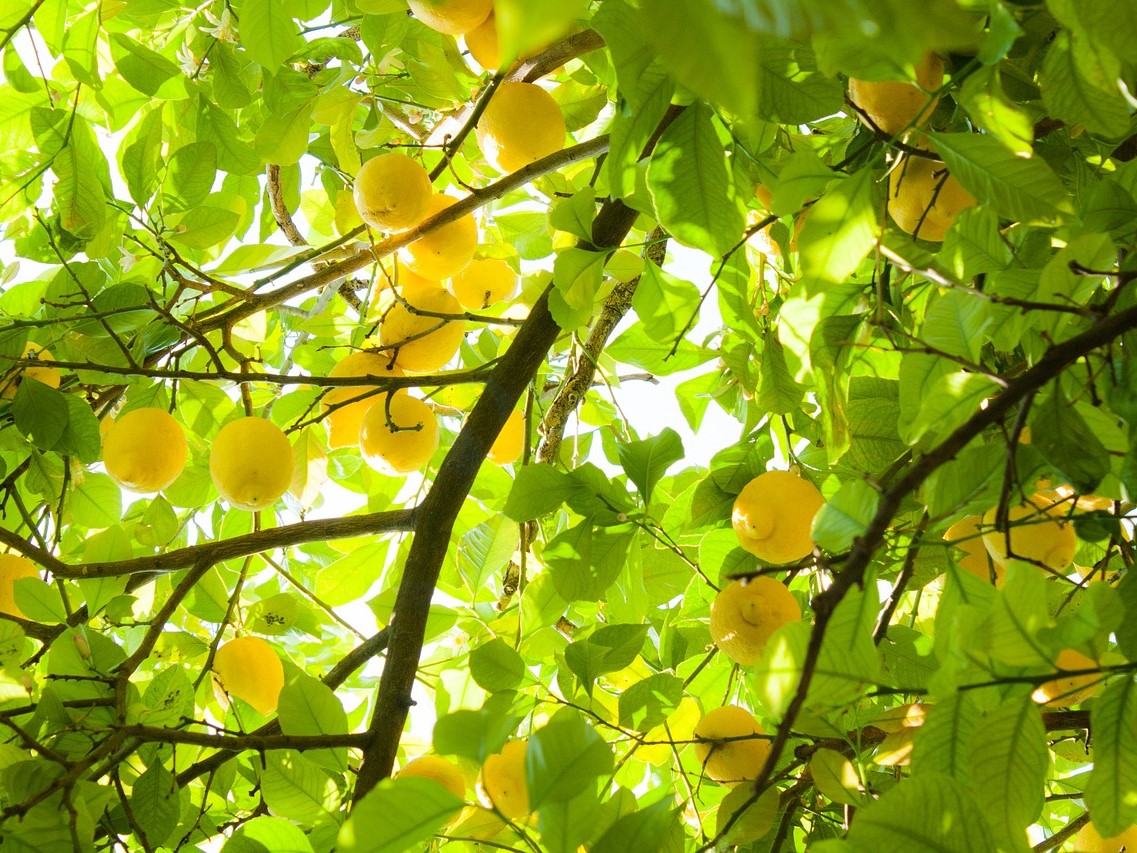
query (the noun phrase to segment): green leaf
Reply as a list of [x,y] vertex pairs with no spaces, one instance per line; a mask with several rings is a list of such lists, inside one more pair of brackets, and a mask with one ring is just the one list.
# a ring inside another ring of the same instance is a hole
[[578,488],[570,476],[558,470],[548,463],[536,463],[520,468],[513,483],[503,511],[508,518],[520,522],[529,521],[549,513],[561,506]]
[[568,248],[558,252],[554,264],[553,281],[555,288],[550,295],[549,305],[553,318],[563,330],[572,331],[587,323],[592,314],[596,295],[602,282],[606,253],[576,248]]
[[57,178],[54,189],[55,206],[59,214],[61,227],[79,240],[91,240],[106,222],[106,196],[94,163],[84,147],[69,144],[60,151],[52,162],[52,168]]
[[620,444],[617,448],[621,464],[630,479],[635,483],[641,494],[645,504],[649,502],[655,486],[670,466],[684,457],[684,450],[679,434],[667,427],[657,435],[644,440]]
[[822,705],[836,706],[845,697],[854,697],[862,692],[864,686],[878,680],[880,670],[879,653],[873,639],[880,603],[876,587],[866,584],[864,588],[856,588],[847,593],[834,612],[824,638],[817,666],[817,677],[811,685],[809,697],[811,705],[815,707]]
[[18,578],[13,585],[13,593],[15,604],[28,619],[46,624],[61,624],[67,622],[67,614],[57,588],[46,583],[38,578]]
[[444,787],[433,780],[413,777],[401,777],[383,781],[359,801],[340,830],[335,849],[341,853],[400,853],[407,850],[423,850],[425,841],[433,836],[463,805],[462,801]]
[[683,111],[663,133],[649,163],[647,181],[657,217],[661,225],[683,244],[704,250],[715,256],[722,256],[740,239],[744,226],[744,217],[737,196],[733,193],[724,153],[713,123],[713,112],[705,105],[698,103]]
[[308,838],[299,827],[280,818],[265,816],[260,816],[241,824],[221,849],[221,853],[314,853],[314,849]]
[[1050,656],[1038,639],[1038,632],[1050,623],[1044,576],[1037,567],[1016,561],[1010,561],[1003,585],[998,594],[995,605],[983,626],[981,646],[995,659],[1012,665],[1035,666],[1049,662]]
[[288,6],[275,0],[245,0],[241,7],[239,30],[242,45],[257,63],[272,72],[302,46],[302,41],[296,24],[288,13]]
[[176,828],[180,819],[181,803],[175,778],[161,763],[154,763],[143,772],[133,784],[131,798],[131,809],[140,828],[152,843],[159,843],[170,835]]
[[759,384],[757,401],[760,408],[773,414],[789,414],[799,409],[804,397],[804,390],[793,378],[787,367],[783,345],[773,332],[767,331],[763,340],[763,349],[759,366]]
[[479,686],[492,693],[514,690],[519,687],[527,672],[525,664],[520,655],[501,638],[495,638],[471,650],[469,663],[471,675]]
[[328,604],[338,606],[359,600],[380,576],[389,545],[386,541],[374,541],[353,549],[346,555],[320,570],[316,578],[315,592],[319,598]]
[[928,133],[930,140],[954,177],[982,204],[989,206],[1002,216],[1018,221],[1051,223],[1072,208],[1061,181],[1046,162],[1037,157],[1023,158],[1003,143],[991,136],[963,133]]
[[1005,270],[1011,267],[1013,258],[1011,250],[998,230],[998,215],[987,207],[970,207],[961,212],[947,234],[939,258],[960,280],[969,280],[980,274]]
[[88,473],[83,481],[73,489],[68,504],[72,521],[80,526],[92,529],[99,529],[114,526],[121,518],[121,490],[108,475],[96,473]]
[[170,157],[167,174],[167,180],[164,186],[164,197],[169,201],[171,210],[178,211],[191,209],[201,204],[210,193],[217,175],[217,154],[215,146],[208,142],[192,142],[181,147]]
[[618,703],[619,721],[621,726],[643,732],[647,732],[660,725],[677,709],[684,694],[684,685],[682,680],[673,675],[662,673],[653,675],[634,684],[620,694]]
[[662,797],[650,805],[621,817],[611,825],[590,849],[589,853],[628,853],[632,851],[663,851],[668,840],[679,828],[679,810],[674,808],[670,798]]
[[479,764],[483,763],[486,757],[499,752],[510,735],[516,730],[521,718],[513,713],[514,694],[500,693],[490,696],[479,710],[459,710],[440,717],[436,723],[433,732],[433,745],[436,752],[443,755],[460,755],[471,759]]
[[164,82],[180,73],[177,65],[131,38],[121,33],[116,33],[111,36],[112,53],[117,70],[131,86],[149,96],[155,96]]
[[542,804],[549,802],[562,802],[572,799],[596,783],[597,777],[610,773],[614,765],[614,757],[611,746],[593,729],[575,709],[566,708],[557,712],[547,724],[538,730],[528,739],[525,760],[531,809],[539,811]]
[[[298,673],[282,687],[279,697],[277,714],[282,734],[302,736],[346,734],[349,730],[348,718],[341,702],[332,690],[320,681],[304,673]],[[330,749],[307,753],[307,758],[335,772],[347,771],[347,758],[346,749]]]
[[627,198],[635,191],[636,164],[670,105],[675,89],[674,83],[660,62],[656,62],[644,70],[635,81],[633,92],[624,92],[611,128],[609,152],[605,162],[611,195],[616,198]]
[[101,438],[98,420],[85,399],[72,395],[64,395],[68,414],[64,422],[65,428],[54,449],[62,455],[73,455],[83,463],[90,464],[99,459],[101,448]]
[[758,33],[751,29],[744,10],[731,4],[707,4],[697,0],[645,0],[640,5],[643,32],[677,82],[712,102],[721,104],[738,115],[753,115],[756,110],[760,82],[759,61],[763,51]]
[[984,717],[971,736],[968,747],[971,758],[970,789],[986,807],[989,822],[999,838],[1011,849],[1024,847],[1027,837],[1027,827],[1038,818],[1043,808],[1045,782],[1049,761],[1046,733],[1038,706],[1027,696],[1006,703]]
[[160,671],[148,685],[143,695],[143,703],[145,707],[139,714],[139,722],[153,726],[173,727],[181,723],[184,716],[192,715],[194,703],[194,688],[182,666],[173,665]]
[[642,649],[649,627],[645,625],[618,624],[601,626],[586,639],[570,643],[564,650],[565,662],[591,695],[591,687],[600,675],[620,670],[630,665]]
[[991,322],[990,303],[963,290],[950,289],[939,293],[930,305],[925,316],[921,337],[923,342],[938,351],[978,362],[980,350],[986,337],[985,332]]
[[965,784],[969,783],[972,758],[968,744],[981,719],[981,712],[975,701],[973,692],[956,692],[931,704],[927,710],[924,724],[916,729],[914,736],[914,745],[911,759],[913,771],[919,775],[932,774],[946,774]]
[[878,234],[875,206],[872,192],[874,177],[870,170],[862,169],[843,179],[817,201],[807,215],[798,240],[801,266],[807,290],[842,282],[855,271],[874,244]]
[[264,765],[260,770],[261,791],[265,802],[274,814],[301,823],[313,823],[327,818],[336,812],[339,797],[335,783],[328,775],[300,752],[292,750],[269,750],[264,757]]
[[1131,674],[1111,682],[1093,704],[1090,722],[1094,733],[1093,746],[1094,764],[1084,788],[1086,805],[1092,813],[1095,826],[1106,839],[1119,834],[1137,821],[1137,711],[1137,686]]
[[1071,401],[1067,399],[1056,382],[1050,394],[1032,407],[1030,419],[1033,446],[1082,494],[1092,493],[1111,469],[1108,451]]
[[685,325],[697,316],[700,303],[699,290],[694,284],[665,271],[649,260],[645,264],[644,269],[632,298],[632,307],[643,325],[643,330],[649,338],[669,344],[680,337]]
[[847,423],[850,436],[850,448],[842,458],[842,465],[868,473],[883,471],[904,453],[905,447],[897,432],[897,424],[900,418],[899,383],[893,380],[856,376],[851,379],[847,415]]
[[585,520],[555,536],[547,545],[543,554],[557,592],[566,601],[598,601],[615,581],[623,567],[632,534],[626,531],[616,531],[606,528],[595,528],[590,518]]
[[760,59],[760,75],[758,87],[758,115],[769,121],[787,124],[801,124],[824,118],[841,110],[844,99],[844,90],[839,80],[819,73],[812,50],[804,45],[770,41],[765,43]]
[[879,799],[856,813],[848,834],[848,840],[862,850],[919,850],[943,853],[987,853],[991,850],[991,839],[984,812],[968,790],[951,777],[934,773],[903,779]]
[[1079,38],[1077,33],[1059,31],[1049,48],[1043,65],[1041,86],[1043,101],[1052,116],[1072,125],[1082,125],[1090,132],[1112,138],[1121,137],[1130,125],[1130,109],[1122,90],[1121,64],[1114,54]]
[[538,812],[539,826],[542,846],[548,848],[551,853],[575,853],[603,828],[596,823],[602,812],[596,791],[587,789],[579,795],[569,800],[560,802],[546,802]]
[[849,549],[856,538],[865,532],[876,511],[880,496],[879,491],[863,480],[852,480],[843,484],[835,496],[825,503],[814,518],[812,536],[818,546],[833,553],[841,553]]

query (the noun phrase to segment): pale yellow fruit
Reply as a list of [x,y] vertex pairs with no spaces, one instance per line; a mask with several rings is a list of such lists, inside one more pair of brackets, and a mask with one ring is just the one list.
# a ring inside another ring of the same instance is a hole
[[107,474],[122,487],[135,492],[158,492],[172,484],[182,472],[186,463],[188,449],[184,432],[180,424],[166,410],[155,408],[138,408],[117,417],[103,439],[103,460]]
[[[390,354],[398,367],[410,372],[430,372],[441,368],[455,356],[464,338],[465,324],[464,320],[448,320],[431,314],[460,315],[464,312],[455,297],[441,287],[435,285],[429,288],[401,290],[402,301],[393,303],[380,322],[379,336],[384,352]],[[430,313],[421,314],[415,310]]]
[[284,672],[282,663],[271,645],[263,639],[252,637],[238,637],[222,645],[215,655],[212,667],[218,686],[231,696],[245,701],[263,715],[271,714],[276,710],[280,693],[284,685]]
[[982,516],[972,515],[960,519],[945,532],[944,539],[954,546],[952,554],[958,566],[986,582],[990,582],[993,574],[995,586],[1002,586],[1005,574],[1005,566],[992,560],[985,545],[979,526],[983,520]]
[[1091,821],[1084,826],[1075,837],[1072,850],[1076,853],[1125,853],[1134,853],[1137,849],[1137,825],[1130,826],[1119,835],[1107,839],[1103,838]]
[[353,197],[361,219],[370,226],[382,231],[399,231],[415,226],[425,218],[432,193],[432,187],[428,173],[422,165],[401,153],[391,152],[374,157],[363,164],[354,180]]
[[501,62],[499,41],[496,24],[496,16],[492,11],[489,16],[478,26],[464,34],[464,40],[470,53],[475,60],[484,70],[491,71],[497,70]]
[[408,4],[415,17],[427,26],[440,33],[455,35],[469,32],[483,22],[493,9],[493,0],[408,0]]
[[375,403],[364,415],[360,432],[360,445],[363,456],[370,465],[383,473],[402,474],[424,469],[438,447],[439,439],[437,419],[433,411],[425,402],[402,391],[378,396]]
[[14,593],[14,585],[17,580],[25,578],[38,578],[40,574],[35,564],[31,560],[19,555],[7,553],[0,555],[0,613],[8,614],[21,618],[27,618],[23,611],[15,604]]
[[[433,281],[439,281],[456,275],[472,260],[478,241],[477,227],[472,215],[466,214],[458,219],[432,231],[400,250],[400,259],[416,276]],[[458,202],[455,198],[437,193],[431,198],[425,219],[433,216]]]
[[889,733],[896,733],[907,729],[920,727],[925,722],[928,709],[926,705],[918,703],[898,706],[887,710],[871,722],[873,726]]
[[478,311],[493,305],[511,295],[517,284],[517,275],[506,261],[494,258],[473,260],[449,282],[451,289],[461,305],[471,311]]
[[[24,378],[34,379],[52,388],[58,388],[61,380],[61,372],[58,368],[42,364],[36,364],[23,367],[16,367],[6,373],[0,380],[0,399],[10,399],[14,398],[20,382]],[[29,343],[26,347],[23,355],[24,359],[46,363],[55,360],[52,354],[45,348]]]
[[484,762],[481,773],[481,786],[492,805],[505,817],[514,820],[526,817],[530,813],[529,796],[526,779],[525,763],[527,748],[527,742],[521,740],[507,742],[500,753],[489,756]]
[[293,459],[291,445],[281,429],[272,422],[256,417],[243,417],[226,424],[218,433],[213,442],[210,455],[210,472],[213,483],[221,495],[235,507],[252,511],[261,510],[275,503],[287,490],[292,481]]
[[771,749],[769,740],[755,735],[765,735],[764,731],[749,711],[736,706],[723,706],[707,712],[695,727],[693,736],[704,741],[695,744],[696,757],[705,774],[715,781],[730,787],[756,779]]
[[428,289],[439,286],[437,281],[426,279],[414,273],[403,263],[394,257],[387,257],[380,265],[380,272],[376,279],[376,302],[379,296],[393,289]]
[[460,799],[464,800],[466,795],[466,783],[461,771],[450,761],[438,755],[424,755],[410,761],[397,772],[396,777],[413,777],[426,778],[437,782]]
[[994,529],[998,508],[991,509],[983,516],[987,531],[982,538],[991,557],[996,563],[1006,563],[1010,556],[1037,563],[1056,571],[1066,569],[1073,561],[1077,546],[1077,539],[1074,525],[1066,520],[1062,506],[1054,506],[1052,500],[1038,494],[1008,510],[1008,531],[1001,532]]
[[741,665],[748,666],[755,662],[772,634],[781,626],[801,619],[801,610],[796,600],[783,584],[770,577],[760,576],[747,581],[735,580],[723,588],[716,596],[710,607],[710,632],[715,644],[723,653]]
[[[324,420],[328,430],[328,444],[330,448],[358,446],[361,426],[364,414],[377,401],[378,386],[368,386],[333,387],[323,396],[322,404],[327,414]],[[349,377],[362,376],[393,377],[402,376],[403,372],[386,354],[364,351],[359,351],[349,355],[334,366],[330,373],[331,377]]]
[[[1099,672],[1061,677],[1043,683],[1033,692],[1032,697],[1038,703],[1053,707],[1068,707],[1079,703],[1097,694],[1104,685],[1104,676]],[[1097,670],[1099,666],[1098,662],[1075,649],[1067,648],[1060,651],[1055,662],[1056,669],[1063,671]]]
[[525,420],[523,412],[516,410],[510,414],[489,451],[486,458],[499,465],[511,464],[519,458],[524,450],[525,436]]
[[824,499],[816,487],[798,475],[785,471],[768,471],[751,480],[743,489],[734,502],[732,513],[732,524],[742,548],[770,563],[779,564],[801,560],[811,553],[814,545],[811,533],[813,518],[824,503]]
[[559,105],[549,93],[535,83],[507,82],[500,85],[492,97],[476,128],[478,146],[486,160],[500,172],[513,172],[563,148],[566,131],[565,121]]
[[941,242],[961,211],[976,204],[976,199],[951,176],[940,161],[909,155],[889,174],[888,212],[895,223],[905,232],[928,241]]
[[931,115],[939,99],[938,95],[932,97],[928,93],[939,89],[943,85],[944,69],[942,58],[933,53],[927,53],[915,68],[917,84],[899,81],[866,81],[849,78],[849,98],[865,114],[875,127],[894,137],[909,127],[923,124]]

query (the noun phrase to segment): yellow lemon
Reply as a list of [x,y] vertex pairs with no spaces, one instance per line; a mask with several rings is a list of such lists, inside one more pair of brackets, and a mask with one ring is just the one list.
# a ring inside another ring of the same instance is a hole
[[454,357],[464,338],[465,324],[463,320],[447,319],[435,315],[460,315],[464,312],[455,297],[438,285],[427,288],[401,289],[402,301],[397,301],[384,313],[379,326],[379,338],[385,353],[390,354],[396,365],[406,371],[420,373],[433,371],[442,367]]
[[[1032,697],[1038,703],[1053,707],[1068,707],[1079,703],[1098,693],[1104,685],[1104,676],[1100,673],[1065,676],[1050,680],[1041,685],[1033,692]],[[1056,669],[1063,671],[1096,670],[1099,665],[1094,659],[1072,648],[1066,648],[1059,652],[1055,664]]]
[[0,555],[0,612],[22,618],[28,618],[15,603],[14,596],[14,585],[17,580],[25,578],[38,578],[40,574],[35,564],[31,560],[19,555],[7,553]]
[[517,283],[517,275],[505,260],[493,258],[486,258],[472,261],[450,281],[451,289],[461,305],[471,311],[478,311],[493,305],[511,295]]
[[952,555],[960,568],[987,582],[994,576],[995,587],[1001,586],[1005,575],[1005,566],[991,559],[978,526],[983,520],[982,516],[972,515],[963,518],[952,525],[944,534],[944,539],[954,546]]
[[489,451],[486,458],[499,465],[511,464],[519,458],[524,450],[525,436],[525,420],[523,412],[516,410],[510,414]]
[[410,761],[397,772],[395,776],[428,778],[436,781],[460,799],[465,799],[466,793],[466,786],[464,778],[461,772],[453,763],[438,755],[424,755]]
[[695,754],[706,775],[713,780],[730,787],[756,779],[770,751],[769,739],[754,736],[766,734],[750,712],[737,706],[723,706],[707,712],[695,727],[693,736],[703,742],[695,743]]
[[401,153],[391,152],[374,157],[363,164],[354,180],[353,197],[361,219],[370,226],[382,231],[397,231],[415,226],[426,216],[432,193],[432,187],[428,173],[422,165]]
[[493,9],[493,0],[408,0],[408,4],[415,17],[422,21],[425,25],[438,32],[453,35],[467,33],[483,22]]
[[492,97],[476,128],[476,134],[478,145],[485,159],[500,172],[513,172],[563,148],[566,131],[565,121],[559,105],[549,93],[535,83],[507,82],[501,84]]
[[424,469],[438,447],[439,439],[437,421],[433,411],[425,402],[402,391],[378,396],[375,403],[364,415],[360,432],[360,447],[365,460],[373,467],[384,473],[399,474]]
[[927,93],[940,89],[943,83],[944,67],[942,59],[934,53],[927,53],[916,67],[916,84],[899,81],[866,81],[849,78],[849,98],[868,118],[878,129],[894,137],[910,126],[923,124],[931,115],[939,99],[939,95],[931,96]]
[[1008,531],[1001,532],[994,529],[998,508],[991,508],[984,516],[984,523],[988,527],[983,539],[990,556],[996,563],[1005,564],[1010,556],[1040,564],[1058,572],[1072,564],[1077,547],[1077,539],[1074,525],[1066,520],[1061,506],[1056,506],[1044,496],[1038,494],[1008,510]]
[[734,580],[717,594],[710,607],[710,632],[717,648],[740,665],[749,666],[755,662],[772,634],[785,623],[801,620],[801,610],[796,600],[784,585],[770,577],[756,577],[748,581]]
[[479,25],[473,29],[466,32],[463,37],[470,54],[483,69],[489,71],[496,71],[501,63],[499,42],[496,24],[496,15],[491,11],[490,15]]
[[[361,423],[364,415],[377,399],[378,386],[367,386],[332,387],[322,398],[322,404],[326,412],[325,422],[328,428],[328,444],[332,449],[347,446],[358,446]],[[330,372],[331,377],[349,377],[361,376],[394,377],[403,375],[403,371],[384,354],[365,351],[359,351],[349,355],[336,364]]]
[[1130,826],[1119,835],[1107,839],[1103,838],[1091,821],[1084,826],[1075,837],[1073,844],[1073,850],[1077,853],[1122,853],[1122,851],[1137,851],[1137,825]]
[[271,714],[276,710],[280,693],[284,685],[284,672],[282,663],[271,645],[263,639],[252,637],[238,637],[221,646],[214,657],[213,670],[218,686],[227,693],[248,703],[263,715]]
[[138,408],[119,416],[108,429],[103,441],[103,460],[108,475],[124,488],[136,492],[158,492],[172,484],[184,469],[188,450],[183,428],[166,410],[155,408]]
[[238,508],[254,511],[263,509],[273,504],[287,491],[292,479],[293,461],[291,445],[281,429],[270,421],[256,417],[243,417],[225,424],[215,437],[210,454],[210,472],[212,480],[222,497]]
[[813,548],[811,529],[813,518],[824,503],[824,499],[816,487],[796,474],[785,471],[769,471],[751,480],[737,497],[732,509],[732,524],[742,548],[768,562],[777,564],[793,562],[808,556]]
[[[467,214],[454,221],[432,231],[400,250],[400,258],[411,271],[422,278],[434,281],[441,281],[458,273],[472,260],[477,244],[477,227],[472,215]],[[430,201],[425,219],[433,216],[456,203],[457,199],[441,194],[435,194]]]
[[961,210],[976,205],[976,199],[951,176],[940,161],[910,155],[905,157],[889,176],[888,212],[895,223],[904,231],[919,238],[935,242],[941,242]]
[[492,805],[505,817],[514,820],[526,817],[530,810],[525,768],[527,743],[521,740],[507,742],[500,753],[489,756],[484,762],[481,773],[481,786]]
[[29,343],[24,350],[23,358],[41,363],[14,368],[6,373],[0,380],[0,399],[10,399],[14,398],[20,382],[22,378],[32,378],[52,388],[58,388],[61,380],[61,371],[57,368],[45,364],[55,360],[51,353],[46,349]]

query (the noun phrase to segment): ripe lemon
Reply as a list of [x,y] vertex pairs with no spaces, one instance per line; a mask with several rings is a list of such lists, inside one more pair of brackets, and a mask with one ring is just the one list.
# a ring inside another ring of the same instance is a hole
[[516,410],[510,414],[489,451],[486,458],[499,465],[504,465],[513,463],[520,457],[524,449],[525,437],[525,420],[523,412]]
[[508,82],[501,84],[492,97],[476,128],[477,143],[485,159],[500,172],[513,172],[539,159],[562,149],[566,132],[565,121],[559,105],[548,92],[534,83]]
[[459,315],[464,312],[455,297],[437,284],[424,288],[402,288],[401,294],[406,304],[396,301],[384,315],[379,325],[379,337],[385,352],[391,356],[398,367],[411,372],[429,372],[439,369],[452,359],[462,343],[466,324],[461,320],[451,320],[416,313],[415,309],[433,314]]
[[1041,494],[1037,494],[1008,511],[1008,531],[1001,532],[994,529],[998,508],[991,508],[984,516],[984,524],[988,526],[983,540],[990,556],[997,564],[1005,564],[1009,557],[1007,546],[1009,538],[1011,556],[1040,564],[1056,571],[1063,570],[1072,563],[1078,545],[1074,525],[1065,519],[1062,508]]
[[875,126],[891,136],[895,136],[910,126],[923,124],[930,117],[938,102],[939,96],[930,97],[928,93],[939,89],[943,85],[944,69],[942,58],[933,53],[927,53],[916,67],[916,84],[898,81],[866,81],[849,78],[849,99],[863,111]]
[[[0,399],[10,399],[14,398],[22,378],[31,378],[41,382],[52,388],[58,388],[61,380],[61,371],[57,368],[43,364],[38,364],[14,368],[0,379]],[[29,343],[24,350],[23,358],[44,363],[51,362],[55,360],[51,353],[46,349],[34,344]]]
[[1137,825],[1130,826],[1119,835],[1107,839],[1103,838],[1091,821],[1084,826],[1075,837],[1072,849],[1078,853],[1122,853],[1122,851],[1137,851]]
[[[1033,692],[1032,697],[1038,703],[1053,707],[1068,707],[1079,703],[1098,693],[1104,685],[1104,677],[1100,672],[1081,675],[1060,677],[1043,683]],[[1094,659],[1072,648],[1066,648],[1059,652],[1055,664],[1056,669],[1065,671],[1096,670],[1099,665]]]
[[212,668],[218,685],[231,696],[244,700],[264,716],[276,711],[280,692],[284,685],[284,672],[282,663],[270,644],[262,639],[254,637],[238,637],[222,645],[215,655]]
[[155,408],[138,408],[130,411],[118,417],[109,428],[103,440],[103,459],[107,474],[122,487],[135,492],[158,492],[173,483],[184,469],[188,450],[183,428],[166,410]]
[[749,666],[755,662],[772,634],[784,624],[801,620],[801,610],[796,600],[784,585],[770,577],[756,577],[748,581],[736,580],[727,585],[717,595],[710,607],[710,631],[716,646],[725,654],[740,665]]
[[[411,271],[422,278],[434,281],[441,281],[458,273],[472,260],[477,244],[477,227],[472,215],[468,214],[427,234],[400,250],[400,258]],[[457,202],[454,198],[441,194],[435,194],[430,201],[425,218],[431,217]]]
[[489,756],[484,762],[481,773],[481,787],[492,804],[504,817],[515,820],[526,817],[530,813],[529,796],[526,779],[525,764],[527,743],[521,740],[507,742],[500,753]]
[[[378,386],[351,386],[331,388],[322,398],[322,404],[327,413],[325,420],[328,430],[328,444],[330,448],[358,445],[360,429],[364,414],[376,402]],[[404,372],[384,354],[365,351],[359,351],[349,355],[334,366],[330,373],[332,377],[366,376],[387,377],[401,376]]]
[[499,41],[496,24],[496,15],[491,11],[490,15],[478,26],[464,34],[464,41],[471,55],[482,68],[487,71],[494,71],[498,69],[501,63]]
[[982,516],[972,515],[963,518],[952,525],[944,534],[944,539],[953,545],[952,555],[960,568],[987,582],[991,581],[993,571],[996,587],[1001,586],[1005,575],[1005,566],[991,559],[978,526],[983,520]]
[[450,281],[451,289],[461,305],[471,311],[478,311],[493,305],[511,295],[517,283],[517,275],[505,260],[493,258],[486,258],[472,261]]
[[225,424],[215,437],[210,455],[210,472],[212,480],[222,497],[238,508],[254,511],[263,509],[273,504],[287,491],[292,479],[293,459],[291,445],[281,429],[272,422],[256,417],[243,417]]
[[941,242],[961,210],[976,205],[976,199],[949,174],[942,162],[909,155],[890,173],[888,208],[889,215],[902,230],[916,237],[935,242]]
[[483,22],[493,9],[493,0],[408,0],[408,4],[415,17],[422,21],[425,25],[438,32],[453,35],[467,33]]
[[395,231],[413,227],[425,217],[432,194],[432,187],[428,173],[422,165],[401,153],[391,152],[374,157],[363,164],[355,178],[353,192],[354,201],[361,219],[370,226],[382,231]]
[[396,776],[428,778],[436,781],[460,799],[464,800],[466,795],[466,787],[465,780],[461,772],[453,763],[438,755],[423,755],[409,762],[398,771]]
[[730,787],[756,779],[770,751],[770,744],[767,739],[753,736],[766,734],[750,712],[737,706],[723,706],[707,712],[695,727],[693,736],[706,742],[695,743],[695,754],[706,775],[713,780]]
[[769,471],[751,480],[743,489],[733,505],[732,524],[742,548],[768,562],[777,564],[797,561],[809,555],[813,548],[811,529],[813,518],[824,503],[824,499],[816,487],[796,474],[785,471]]
[[0,612],[22,618],[28,618],[15,603],[14,596],[14,582],[23,578],[39,578],[39,572],[35,564],[31,560],[19,555],[7,553],[0,555]]
[[439,443],[437,420],[432,410],[425,402],[402,391],[378,396],[375,403],[364,415],[360,431],[360,445],[363,456],[370,465],[383,473],[400,474],[423,469],[430,460]]

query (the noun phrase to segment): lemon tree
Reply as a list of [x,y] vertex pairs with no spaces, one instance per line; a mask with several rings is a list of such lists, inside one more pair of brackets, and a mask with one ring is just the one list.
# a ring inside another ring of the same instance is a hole
[[609,853],[613,851],[988,851],[1120,849],[1137,827],[1137,575],[1133,574],[1137,481],[1137,124],[1137,12],[1131,0],[749,0],[745,4],[688,0],[8,0],[0,5],[0,844],[5,850]]

